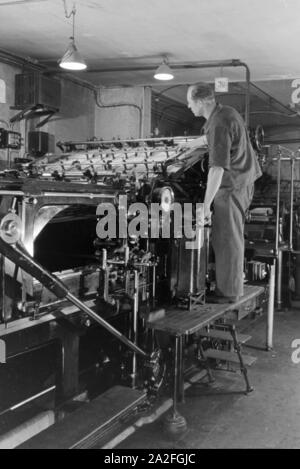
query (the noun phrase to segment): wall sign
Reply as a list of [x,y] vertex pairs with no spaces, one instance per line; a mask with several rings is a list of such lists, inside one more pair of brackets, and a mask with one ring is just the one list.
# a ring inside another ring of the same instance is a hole
[[228,78],[226,77],[218,77],[220,78],[215,78],[215,92],[228,92],[229,85]]

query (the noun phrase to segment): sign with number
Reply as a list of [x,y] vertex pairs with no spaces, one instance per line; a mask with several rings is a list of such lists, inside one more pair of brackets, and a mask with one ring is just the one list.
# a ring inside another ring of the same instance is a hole
[[215,91],[218,92],[226,92],[227,94],[229,87],[229,82],[227,77],[218,77],[220,78],[215,78]]

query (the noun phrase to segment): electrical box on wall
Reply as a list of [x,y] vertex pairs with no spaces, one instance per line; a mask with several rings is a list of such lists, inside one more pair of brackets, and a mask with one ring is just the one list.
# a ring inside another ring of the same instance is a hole
[[15,107],[21,109],[38,105],[59,109],[61,104],[61,83],[59,80],[45,76],[40,73],[32,72],[33,73],[17,74],[15,77]]
[[48,153],[54,153],[55,149],[55,139],[54,135],[45,132],[35,131],[29,131],[28,134],[28,152],[33,156],[38,157],[43,156]]
[[4,129],[5,128],[0,128],[0,149],[8,149],[6,148],[15,149],[20,149],[21,147],[21,134],[18,132],[16,132]]

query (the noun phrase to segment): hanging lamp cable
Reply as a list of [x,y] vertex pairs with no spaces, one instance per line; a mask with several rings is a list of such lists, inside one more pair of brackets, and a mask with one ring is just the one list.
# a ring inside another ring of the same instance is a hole
[[[75,16],[76,12],[76,5],[77,4],[73,3],[73,7],[71,11],[70,12],[69,14],[68,12],[66,0],[63,0],[64,10],[65,13],[65,17],[69,19],[71,16],[71,15]],[[73,32],[74,34],[74,30],[73,28]]]

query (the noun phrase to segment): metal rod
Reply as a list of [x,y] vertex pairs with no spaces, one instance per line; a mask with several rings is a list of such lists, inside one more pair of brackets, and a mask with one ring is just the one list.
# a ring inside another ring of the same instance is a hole
[[128,139],[101,140],[77,141],[73,141],[59,142],[60,145],[68,146],[71,145],[82,145],[86,144],[88,145],[101,144],[99,145],[108,144],[121,144],[125,143],[130,144],[130,143],[153,142],[170,142],[182,140],[188,141],[187,140],[199,138],[199,136],[175,136],[173,137],[156,137]]
[[152,308],[155,309],[156,301],[156,297],[155,299],[156,293],[156,264],[152,265]]
[[133,343],[126,337],[106,321],[97,314],[85,304],[68,291],[67,286],[58,278],[43,267],[20,245],[9,245],[0,238],[0,252],[6,257],[30,275],[34,277],[42,283],[48,290],[59,298],[68,300],[77,307],[77,308],[85,313],[131,349],[136,352],[145,357],[149,356],[145,352]]
[[[188,306],[189,310],[191,310],[193,305],[192,304],[192,299],[194,292],[194,265],[195,257],[194,253],[195,249],[191,249],[190,254],[191,252],[190,265],[190,271],[189,290],[189,299]],[[197,226],[196,229],[197,231]]]
[[5,267],[5,261],[4,256],[1,255],[0,258],[0,270],[1,280],[0,278],[1,284],[1,290],[0,292],[2,297],[1,300],[1,316],[0,316],[3,321],[6,321],[5,314],[5,271],[4,273]]
[[12,411],[20,407],[45,394],[56,389],[56,385],[54,385],[49,388],[37,394],[32,396],[21,402],[11,407],[12,408],[8,409]]
[[242,62],[240,62],[239,65],[245,67],[246,71],[246,87],[245,106],[245,120],[246,126],[248,129],[249,125],[250,105],[250,72],[249,68],[246,63]]
[[[280,158],[282,162],[283,161],[290,161],[291,159],[292,158],[297,161],[300,161],[300,157],[295,157],[294,159],[291,155],[291,157],[282,157]],[[272,158],[272,161],[278,161],[278,158]]]
[[179,368],[178,379],[178,394],[179,402],[183,403],[184,401],[184,385],[183,366],[183,336],[180,336],[179,341],[179,351],[178,364]]
[[22,191],[20,191],[0,190],[0,195],[21,196],[29,196],[33,198],[36,197],[40,197],[44,196],[49,197],[58,197],[58,196],[62,197],[85,198],[91,199],[98,198],[114,199],[115,195],[114,194],[104,193],[105,194],[99,193],[82,193],[54,192],[45,192],[41,191],[40,193],[36,194],[29,194]]
[[294,207],[293,209],[294,193],[294,171],[295,161],[293,157],[291,160],[291,175],[290,194],[290,224],[289,229],[290,227],[289,240],[289,249],[292,250],[293,248],[293,213]]
[[174,363],[174,380],[173,399],[173,416],[176,416],[177,412],[177,405],[178,385],[178,358],[180,347],[180,337],[176,336],[175,337],[175,349],[174,354],[175,352]]
[[[181,70],[204,68],[234,67],[239,66],[245,66],[245,64],[238,59],[228,59],[230,60],[218,61],[206,61],[173,63],[167,62],[170,68]],[[157,64],[153,65],[136,66],[128,67],[117,67],[108,69],[108,68],[95,69],[89,70],[89,73],[98,73],[119,72],[140,71],[144,71],[153,70],[157,68]]]
[[[137,344],[138,330],[138,311],[139,289],[139,272],[136,270],[134,270],[134,291],[133,314],[133,342],[136,346]],[[137,369],[137,357],[135,352],[133,353],[132,362],[132,387],[134,388],[136,387]]]
[[269,352],[273,347],[273,334],[274,312],[274,308],[275,286],[275,276],[276,266],[276,262],[275,258],[273,263],[270,267],[269,292],[268,306],[267,325],[267,339],[266,348]]
[[134,351],[147,358],[147,354],[135,344],[126,337],[116,329],[99,316],[82,302],[78,299],[72,294],[68,292],[66,298],[72,303],[89,316],[93,318],[95,321],[101,325],[113,335]]
[[281,249],[279,249],[278,254],[277,277],[277,308],[280,309],[282,305],[282,262],[283,254]]
[[115,194],[111,194],[86,193],[81,193],[55,192],[43,192],[40,194],[38,194],[38,196],[42,195],[48,197],[56,197],[60,196],[63,197],[84,198],[94,199],[95,198],[106,198],[115,199]]
[[276,230],[275,249],[275,253],[276,257],[278,256],[279,240],[279,233],[280,213],[280,192],[281,172],[281,150],[278,150],[278,155],[277,162],[278,160],[277,171],[277,197],[276,218]]
[[7,190],[0,190],[0,195],[4,195],[17,196],[24,196],[26,195],[25,192],[21,191]]

